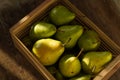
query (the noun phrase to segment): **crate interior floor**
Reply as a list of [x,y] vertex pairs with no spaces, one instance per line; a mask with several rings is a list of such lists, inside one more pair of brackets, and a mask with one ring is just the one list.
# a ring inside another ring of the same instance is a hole
[[[6,0],[0,0],[1,1],[0,4],[0,80],[44,80],[44,79],[25,58],[14,46],[11,39],[9,32],[9,29],[18,21],[27,14],[44,1],[45,0],[10,0],[12,1]],[[69,0],[75,5],[90,19],[101,29],[114,41],[120,46],[120,36],[119,38],[120,32],[120,5],[120,0],[79,0]],[[108,80],[120,80],[120,69]]]

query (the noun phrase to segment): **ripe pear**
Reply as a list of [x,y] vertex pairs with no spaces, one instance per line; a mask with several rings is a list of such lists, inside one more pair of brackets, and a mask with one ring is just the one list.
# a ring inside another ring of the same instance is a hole
[[36,23],[31,27],[29,35],[30,35],[31,39],[38,40],[38,39],[50,37],[56,33],[56,28],[53,24],[45,22],[38,22]]
[[81,64],[77,56],[76,58],[75,56],[71,54],[66,54],[68,55],[65,55],[60,59],[59,64],[59,69],[62,75],[66,77],[72,77],[76,75],[80,72],[81,68]]
[[52,22],[57,25],[61,25],[66,24],[72,21],[75,17],[75,13],[72,12],[68,9],[62,5],[57,5],[59,6],[56,6],[50,11],[49,15]]
[[62,42],[57,40],[51,39],[50,39],[46,38],[48,39],[43,39],[37,40],[33,46],[32,51],[38,58],[41,63],[46,66],[52,65],[56,63],[59,58],[63,53],[64,51],[64,47],[62,43],[60,43]]
[[[76,44],[80,36],[82,35],[83,32],[83,27],[81,25],[65,25],[58,28],[58,29],[55,35],[55,38],[63,42],[62,43],[66,43],[65,45],[66,48],[73,48]],[[66,42],[67,42],[67,43]]]
[[98,34],[94,31],[92,30],[88,30],[84,32],[81,36],[78,41],[78,45],[79,47],[84,49],[84,51],[95,50],[100,46],[101,41]]
[[108,51],[100,51],[102,52],[90,51],[92,52],[87,52],[82,59],[82,60],[81,64],[82,62],[82,67],[85,72],[91,74],[95,74],[101,71],[107,63],[111,61],[112,57],[112,53]]
[[89,75],[83,75],[81,76],[74,77],[70,79],[68,80],[91,80],[91,77],[93,76]]

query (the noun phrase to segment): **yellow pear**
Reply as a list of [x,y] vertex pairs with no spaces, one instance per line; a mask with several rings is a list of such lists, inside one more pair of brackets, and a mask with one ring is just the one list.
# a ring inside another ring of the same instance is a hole
[[56,62],[63,53],[64,51],[64,46],[61,42],[61,41],[56,40],[52,39],[39,39],[41,40],[37,40],[33,46],[32,50],[33,52],[38,58],[41,63],[46,66],[52,65],[56,63]]

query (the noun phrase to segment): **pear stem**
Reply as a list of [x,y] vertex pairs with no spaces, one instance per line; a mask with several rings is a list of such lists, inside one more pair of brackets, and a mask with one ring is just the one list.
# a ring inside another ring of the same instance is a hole
[[62,45],[64,46],[72,39],[70,38]]
[[77,59],[81,54],[83,52],[84,48],[81,48],[81,49],[77,56],[76,55]]
[[96,67],[97,66],[93,66],[92,71],[93,73],[95,71]]

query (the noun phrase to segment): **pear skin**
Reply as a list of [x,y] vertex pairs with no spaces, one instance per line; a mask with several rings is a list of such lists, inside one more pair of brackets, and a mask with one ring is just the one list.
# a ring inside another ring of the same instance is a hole
[[54,76],[56,74],[57,70],[57,68],[53,65],[51,66],[46,66],[46,69]]
[[87,74],[86,75],[78,76],[74,77],[68,80],[91,80],[91,78],[92,76]]
[[76,75],[80,72],[81,68],[81,64],[78,58],[70,54],[66,54],[68,55],[65,55],[60,59],[59,64],[59,69],[62,75],[66,77],[72,77]]
[[55,6],[50,12],[49,15],[52,22],[56,25],[61,25],[66,24],[72,21],[75,17],[75,13],[72,12],[68,9],[62,5],[57,5],[59,6]]
[[[55,38],[61,41],[63,44],[65,44],[65,47],[69,49],[73,48],[75,46],[79,38],[82,34],[83,33],[83,27],[81,25],[65,25],[65,26],[60,26],[58,29],[55,35]],[[67,42],[67,43],[66,42]],[[66,43],[66,44],[65,43]]]
[[64,51],[64,47],[62,43],[60,43],[62,42],[57,40],[51,39],[39,39],[41,40],[37,40],[33,46],[32,51],[37,57],[42,64],[46,66],[52,65],[56,63],[59,58],[63,53]]
[[53,76],[57,79],[55,80],[66,80],[64,76],[61,74],[59,70],[57,70],[56,74]]
[[56,32],[56,28],[53,24],[45,22],[38,22],[34,24],[31,28],[29,34],[31,38],[31,39],[36,40],[43,38],[47,38],[53,36]]
[[101,71],[107,63],[111,61],[112,57],[112,53],[107,51],[98,52],[94,51],[90,52],[87,52],[82,59],[82,60],[81,64],[82,62],[82,67],[85,72],[91,74],[95,74]]
[[84,49],[84,51],[97,50],[100,45],[101,41],[98,34],[94,31],[92,30],[88,30],[84,31],[84,32],[81,36],[78,41],[78,45],[79,47]]

